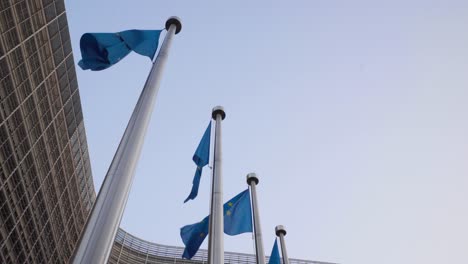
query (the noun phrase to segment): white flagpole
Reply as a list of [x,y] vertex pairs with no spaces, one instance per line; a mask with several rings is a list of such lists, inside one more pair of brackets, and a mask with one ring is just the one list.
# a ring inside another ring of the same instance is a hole
[[256,190],[256,186],[259,182],[259,181],[255,173],[249,173],[247,176],[247,184],[249,185],[251,194],[254,229],[255,240],[256,254],[257,264],[265,264],[265,256],[263,244],[262,233],[260,224],[260,220],[258,204]]
[[167,33],[147,79],[120,143],[99,192],[91,213],[88,219],[77,248],[72,258],[72,263],[77,264],[102,263],[107,263],[116,234],[126,205],[133,180],[137,163],[139,158],[144,141],[145,136],[157,95],[164,67],[166,63],[173,36],[180,32],[182,26],[179,18],[175,17],[171,17],[166,22],[166,27]]
[[224,263],[224,242],[223,238],[224,234],[223,201],[222,157],[221,138],[221,121],[225,119],[226,115],[222,106],[216,106],[212,111],[212,118],[216,120],[215,127],[215,139],[213,167],[212,192],[211,201],[211,211],[209,221],[209,234],[208,257],[208,263],[213,264],[220,264]]
[[285,236],[287,232],[286,231],[284,226],[282,225],[277,225],[275,229],[276,235],[280,238],[282,255],[283,263],[284,264],[289,264],[289,259],[287,253],[284,236]]

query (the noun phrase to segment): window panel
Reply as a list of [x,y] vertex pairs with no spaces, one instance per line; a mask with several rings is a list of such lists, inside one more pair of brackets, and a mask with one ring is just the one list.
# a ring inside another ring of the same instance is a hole
[[[0,25],[1,33],[7,32],[7,31],[15,26],[15,23],[13,15],[12,10],[11,8],[7,8],[0,12]],[[0,2],[4,2],[5,1],[0,1]]]
[[56,17],[56,13],[54,4],[52,3],[50,4],[44,8],[44,12],[45,16],[47,22],[49,22]]
[[3,38],[6,49],[6,50],[10,50],[17,46],[20,43],[18,34],[16,30],[16,28],[12,28],[5,33],[3,34]]
[[26,1],[22,1],[14,5],[16,13],[16,17],[19,23],[20,23],[27,19],[29,16],[28,7],[27,9]]
[[33,34],[33,30],[31,25],[31,21],[32,20],[28,19],[24,21],[19,25],[20,33],[22,34],[20,34],[22,38],[20,39],[24,40],[26,39]]

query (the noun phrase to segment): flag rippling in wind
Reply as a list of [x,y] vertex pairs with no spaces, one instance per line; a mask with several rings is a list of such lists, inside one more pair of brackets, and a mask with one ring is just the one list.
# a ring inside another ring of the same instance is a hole
[[[224,233],[232,236],[248,232],[252,232],[252,216],[250,199],[250,195],[248,189],[235,196],[235,197],[224,204]],[[209,215],[200,222],[195,224],[185,226],[181,228],[180,234],[183,242],[186,247],[182,257],[190,260],[196,253],[203,242],[209,231]]]
[[275,241],[270,258],[268,264],[280,264],[280,258],[278,246],[277,241],[277,239],[275,239]]
[[182,257],[187,259],[191,259],[196,253],[206,237],[208,233],[209,229],[209,217],[207,216],[200,222],[195,224],[189,225],[182,227],[180,232],[183,242],[186,247],[183,253]]
[[210,146],[211,130],[211,122],[210,122],[194,154],[192,159],[197,166],[195,174],[191,191],[189,195],[184,202],[185,203],[191,199],[195,199],[198,194],[198,191],[202,172],[202,168],[209,163]]
[[78,64],[83,70],[89,69],[93,71],[99,71],[108,68],[118,62],[132,51],[134,51],[139,54],[153,59],[155,53],[158,47],[160,34],[163,30],[127,30],[122,32],[112,33],[84,33],[80,40],[80,47],[82,58]]
[[227,234],[232,236],[235,235],[248,232],[252,232],[252,212],[251,207],[250,194],[248,188],[246,190],[237,195],[229,201],[223,205],[224,211],[224,232]]

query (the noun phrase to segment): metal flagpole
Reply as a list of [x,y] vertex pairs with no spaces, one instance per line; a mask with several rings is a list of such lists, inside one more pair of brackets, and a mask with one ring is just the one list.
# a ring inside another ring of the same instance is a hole
[[208,263],[211,264],[220,264],[224,263],[224,240],[223,242],[224,230],[223,205],[222,164],[221,131],[221,121],[224,120],[226,115],[222,106],[215,106],[212,111],[212,118],[216,120],[215,129],[213,171],[211,205],[211,211],[209,221],[209,228]]
[[262,233],[260,223],[258,204],[256,190],[256,186],[259,182],[259,181],[255,173],[249,173],[247,176],[247,183],[250,187],[251,196],[252,200],[252,205],[254,228],[255,240],[256,254],[257,264],[265,264],[265,256],[263,244]]
[[276,234],[280,239],[282,255],[283,260],[283,264],[289,264],[289,259],[287,253],[284,236],[286,235],[286,231],[284,226],[282,225],[278,225],[275,229]]
[[74,264],[103,263],[107,263],[116,234],[122,218],[133,180],[137,163],[139,158],[155,101],[164,67],[166,63],[173,36],[180,32],[182,26],[179,18],[175,17],[170,17],[166,22],[166,28],[167,32],[164,41],[156,58],[125,131],[105,178],[83,232],[77,248],[72,258]]

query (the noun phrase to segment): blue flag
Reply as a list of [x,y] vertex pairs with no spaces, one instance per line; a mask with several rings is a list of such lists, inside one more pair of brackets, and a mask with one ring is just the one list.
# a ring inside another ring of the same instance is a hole
[[87,33],[83,34],[80,40],[80,47],[82,58],[78,64],[83,70],[89,69],[93,71],[99,71],[108,68],[118,62],[132,51],[134,51],[139,54],[153,59],[153,58],[158,46],[160,34],[163,30],[129,30],[115,33]]
[[252,232],[252,212],[251,207],[250,194],[248,188],[246,190],[237,195],[228,202],[224,204],[224,233],[232,236],[248,232]]
[[[252,232],[252,219],[249,190],[247,189],[224,204],[224,233],[232,236],[235,235],[248,232]],[[185,226],[181,228],[180,234],[184,244],[186,246],[182,258],[191,259],[196,253],[203,242],[209,231],[209,215],[200,222],[195,224]]]
[[198,194],[198,191],[202,172],[202,168],[209,163],[210,144],[211,130],[211,121],[205,132],[198,146],[192,159],[197,166],[195,174],[191,191],[189,195],[185,200],[184,203],[191,199],[195,199]]
[[270,258],[268,264],[280,264],[280,257],[277,243],[277,239],[275,239],[275,241]]
[[191,259],[196,253],[200,247],[207,235],[209,231],[209,218],[207,215],[201,222],[194,224],[185,226],[181,228],[180,233],[183,242],[186,247],[183,253],[182,257],[187,259]]

